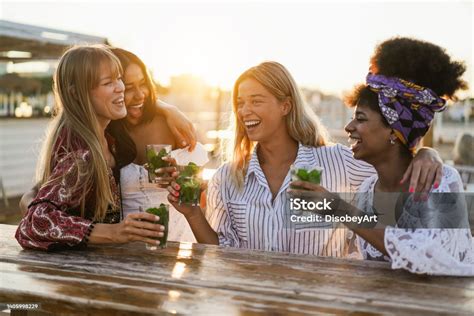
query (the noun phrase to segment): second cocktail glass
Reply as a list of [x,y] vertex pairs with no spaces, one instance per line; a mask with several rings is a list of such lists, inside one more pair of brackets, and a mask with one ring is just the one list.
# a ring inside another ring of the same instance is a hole
[[191,162],[186,166],[178,166],[179,175],[176,181],[180,186],[179,204],[188,204],[192,206],[200,206],[201,185],[202,181],[200,177],[201,168],[195,164]]
[[[172,150],[172,146],[168,144],[151,144],[146,146],[146,154],[148,175],[150,183],[158,183],[156,173],[155,175],[155,170],[161,168],[170,166],[169,162],[163,159],[163,157],[167,157]],[[168,176],[165,173],[164,177]]]

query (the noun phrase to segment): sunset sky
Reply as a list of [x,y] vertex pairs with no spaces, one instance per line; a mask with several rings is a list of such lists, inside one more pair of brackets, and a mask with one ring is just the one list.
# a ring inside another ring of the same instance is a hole
[[[329,2],[315,1],[147,1],[13,1],[3,0],[0,5],[0,19],[107,37],[112,44],[133,51],[144,60],[160,83],[167,84],[170,76],[187,73],[202,77],[210,84],[229,89],[237,76],[247,68],[265,60],[276,60],[287,66],[299,84],[304,86],[318,88],[324,91],[338,94],[364,79],[368,68],[368,60],[376,44],[394,35],[413,36],[443,46],[454,58],[467,61],[468,69],[465,77],[473,87],[473,22],[474,8],[472,1],[417,2],[399,1],[394,2],[378,1],[333,1]],[[474,96],[472,87],[468,94]]]

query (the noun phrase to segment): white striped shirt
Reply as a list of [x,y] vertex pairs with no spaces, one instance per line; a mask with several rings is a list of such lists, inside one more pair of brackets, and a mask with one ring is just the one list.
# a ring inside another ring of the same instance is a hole
[[[352,232],[343,227],[335,229],[331,228],[290,228],[286,219],[285,209],[287,201],[287,189],[291,180],[291,175],[289,171],[281,188],[272,202],[272,194],[264,174],[259,163],[255,148],[249,163],[242,190],[237,189],[230,177],[230,164],[225,164],[220,167],[209,183],[207,200],[208,204],[206,216],[211,226],[218,233],[220,245],[263,250],[327,256],[346,256],[351,252],[349,241],[353,241]],[[320,184],[332,192],[356,192],[362,181],[375,173],[373,167],[361,161],[355,160],[350,149],[339,144],[320,147],[307,147],[299,144],[297,157],[294,166],[318,166],[324,168]]]

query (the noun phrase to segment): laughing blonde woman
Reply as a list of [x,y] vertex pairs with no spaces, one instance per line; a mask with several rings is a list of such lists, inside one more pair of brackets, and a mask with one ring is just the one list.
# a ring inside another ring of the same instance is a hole
[[124,85],[121,78],[122,69],[116,56],[106,46],[78,46],[70,49],[62,56],[54,76],[54,92],[58,111],[49,128],[38,170],[39,190],[18,227],[15,237],[23,248],[43,250],[51,250],[67,248],[83,248],[89,244],[122,243],[140,240],[156,246],[157,241],[151,238],[162,236],[163,226],[150,223],[155,220],[155,216],[147,213],[130,214],[124,221],[120,222],[120,198],[118,190],[118,182],[113,175],[113,171],[116,167],[115,142],[105,131],[110,121],[123,118],[127,114],[124,102]]
[[[233,160],[219,168],[208,186],[206,219],[199,208],[178,205],[179,187],[175,182],[168,188],[170,192],[169,199],[179,211],[185,215],[196,237],[199,242],[244,248],[305,254],[331,256],[344,256],[351,252],[349,243],[351,233],[346,228],[334,229],[323,226],[315,228],[293,227],[288,222],[287,190],[291,179],[290,172],[290,165],[320,167],[324,168],[321,184],[333,192],[355,192],[364,179],[374,174],[374,169],[369,165],[354,159],[349,147],[329,144],[324,127],[319,123],[318,119],[304,103],[293,78],[284,66],[276,62],[265,62],[246,71],[236,81],[233,91],[233,109],[236,119],[236,130]],[[431,152],[428,158],[422,159],[422,164],[432,159]]]

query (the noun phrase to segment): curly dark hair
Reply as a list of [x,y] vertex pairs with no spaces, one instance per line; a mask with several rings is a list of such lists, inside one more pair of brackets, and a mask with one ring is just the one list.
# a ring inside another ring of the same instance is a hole
[[371,63],[376,69],[378,74],[384,75],[390,77],[397,77],[431,89],[440,96],[444,96],[449,98],[453,98],[456,91],[460,89],[464,90],[468,88],[467,82],[461,79],[466,69],[464,62],[454,61],[441,47],[431,43],[411,38],[403,37],[396,37],[386,40],[377,46],[371,59]]
[[[466,70],[465,63],[458,61],[453,61],[443,48],[431,43],[411,38],[401,37],[396,37],[385,41],[380,44],[375,48],[375,52],[371,59],[371,71],[375,73],[391,77],[397,77],[431,89],[440,96],[444,96],[450,98],[455,99],[454,93],[458,90],[468,88],[468,84],[460,78]],[[351,107],[361,104],[368,106],[372,111],[380,112],[378,105],[378,98],[377,94],[364,84],[356,86],[344,99],[345,104]],[[384,124],[388,126],[386,120],[382,117]]]

